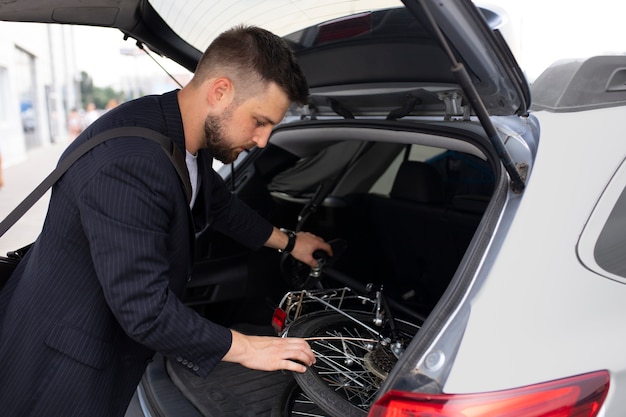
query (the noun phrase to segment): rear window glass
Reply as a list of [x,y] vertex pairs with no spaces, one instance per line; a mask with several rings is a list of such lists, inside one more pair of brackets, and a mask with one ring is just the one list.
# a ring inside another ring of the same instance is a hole
[[445,149],[438,148],[420,145],[411,145],[408,149],[408,155],[406,155],[406,151],[400,152],[388,168],[375,183],[370,190],[370,193],[385,195],[389,195],[393,183],[402,161],[406,159],[413,161],[417,161],[424,162],[439,155],[443,155],[445,153]]
[[488,197],[492,195],[495,184],[495,176],[489,163],[475,156],[455,151],[421,145],[412,145],[404,151],[399,153],[397,157],[385,172],[372,187],[370,193],[389,195],[395,178],[403,160],[424,162],[434,167],[438,172],[443,184],[446,198],[449,201],[455,197],[468,195]]
[[626,283],[626,160],[621,165],[603,192],[587,222],[581,235],[577,249],[579,258],[586,267],[598,274],[622,283]]
[[594,251],[594,256],[598,265],[603,269],[613,274],[626,278],[626,189],[621,194],[609,216],[597,240]]

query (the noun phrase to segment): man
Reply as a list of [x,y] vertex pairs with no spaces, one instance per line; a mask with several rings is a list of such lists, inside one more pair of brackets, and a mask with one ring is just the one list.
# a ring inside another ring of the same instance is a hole
[[305,103],[308,93],[306,82],[290,50],[279,37],[256,27],[239,27],[223,33],[206,51],[191,82],[184,89],[159,96],[149,96],[118,106],[98,119],[70,145],[71,149],[102,131],[121,126],[141,126],[155,129],[171,138],[186,154],[193,191],[191,215],[181,182],[160,146],[144,138],[128,137],[114,138],[98,146],[75,163],[54,187],[43,231],[0,294],[0,402],[3,416],[123,416],[138,382],[155,351],[184,363],[200,376],[206,376],[220,360],[239,363],[253,369],[303,371],[316,360],[308,344],[300,339],[248,336],[210,322],[183,305],[179,299],[190,274],[195,231],[210,226],[255,249],[264,245],[281,250],[289,246],[294,257],[310,265],[316,265],[311,253],[319,249],[331,252],[330,245],[310,233],[299,233],[295,239],[278,230],[232,195],[211,167],[212,156],[226,163],[233,161],[239,153],[254,146],[265,147],[273,126],[282,120],[291,101]]

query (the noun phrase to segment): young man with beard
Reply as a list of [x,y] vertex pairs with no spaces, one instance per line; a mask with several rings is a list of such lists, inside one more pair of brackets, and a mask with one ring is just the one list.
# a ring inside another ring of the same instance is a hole
[[[170,137],[186,156],[193,197],[189,204],[176,172],[159,145],[145,138],[125,137],[110,139],[80,158],[54,187],[45,224],[41,234],[0,294],[0,398],[3,416],[123,416],[141,376],[155,352],[184,363],[200,376],[207,376],[219,361],[236,362],[253,369],[303,371],[316,360],[308,344],[302,339],[250,336],[219,326],[183,305],[180,298],[191,272],[195,234],[209,226],[252,248],[268,247],[282,249],[292,244],[288,236],[254,212],[229,192],[220,176],[210,168],[213,156],[225,163],[232,162],[242,150],[266,146],[272,128],[283,118],[291,102],[306,103],[309,89],[291,51],[279,37],[256,27],[237,27],[219,36],[205,52],[190,83],[181,90],[158,96],[149,96],[120,105],[99,118],[72,143],[64,155],[99,133],[120,126],[148,127]],[[332,251],[327,243],[310,233],[298,233],[291,255],[313,267],[315,250]]]

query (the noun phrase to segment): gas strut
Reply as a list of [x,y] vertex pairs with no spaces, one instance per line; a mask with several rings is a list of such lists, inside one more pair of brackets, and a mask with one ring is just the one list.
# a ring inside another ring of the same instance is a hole
[[496,129],[491,120],[488,112],[469,75],[468,71],[462,63],[458,62],[453,52],[436,22],[426,2],[423,2],[423,10],[432,28],[449,58],[452,64],[451,70],[460,86],[467,96],[471,106],[474,110],[490,141],[493,145],[511,179],[511,188],[513,192],[520,193],[524,190],[525,184],[521,174],[515,165],[508,151],[504,145]]

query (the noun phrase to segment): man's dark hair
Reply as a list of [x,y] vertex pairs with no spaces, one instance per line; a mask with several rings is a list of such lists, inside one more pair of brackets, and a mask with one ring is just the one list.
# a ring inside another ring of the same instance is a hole
[[233,28],[222,33],[211,43],[198,63],[194,77],[197,83],[215,76],[227,76],[232,79],[239,93],[248,97],[258,92],[259,86],[265,88],[269,82],[275,82],[286,94],[290,100],[304,106],[308,101],[308,85],[292,51],[282,38],[262,28],[242,25]]

